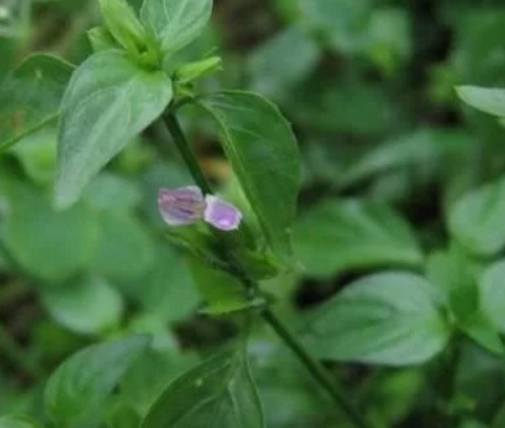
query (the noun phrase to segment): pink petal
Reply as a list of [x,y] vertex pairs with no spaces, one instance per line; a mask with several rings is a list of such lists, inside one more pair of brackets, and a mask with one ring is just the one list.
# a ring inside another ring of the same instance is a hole
[[160,213],[167,224],[171,226],[183,226],[192,224],[201,219],[205,208],[205,202],[201,190],[195,186],[189,186],[176,189],[160,189],[158,201]]
[[234,230],[238,228],[242,219],[242,213],[237,208],[218,197],[207,195],[205,199],[206,203],[206,207],[204,213],[204,220],[208,223],[221,230],[228,231]]

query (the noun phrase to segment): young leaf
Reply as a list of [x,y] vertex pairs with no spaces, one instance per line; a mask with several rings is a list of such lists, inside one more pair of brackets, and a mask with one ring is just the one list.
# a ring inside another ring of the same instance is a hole
[[340,274],[345,271],[395,265],[404,266],[419,266],[423,260],[423,255],[416,239],[408,224],[397,214],[386,205],[369,201],[343,200],[323,203],[310,212],[297,223],[294,230],[294,246],[296,255],[309,275],[316,277],[328,277]]
[[207,361],[183,375],[171,384],[167,388],[151,408],[143,422],[140,428],[180,428],[184,427],[199,428],[265,428],[262,408],[245,353],[227,353]]
[[44,290],[42,297],[43,304],[58,323],[77,333],[84,334],[96,334],[117,326],[123,313],[123,302],[121,294],[113,286],[98,278],[85,278],[73,282],[55,290]]
[[69,64],[55,57],[47,55],[35,55],[29,57],[2,82],[0,86],[0,154],[14,144],[23,136],[39,128],[46,123],[58,116],[61,100],[74,68]]
[[146,48],[148,44],[148,37],[146,32],[130,5],[124,0],[99,0],[103,17],[105,21],[107,28],[119,44],[121,45],[132,54],[141,54]]
[[410,273],[392,272],[369,276],[355,282],[334,298],[315,311],[314,316],[310,323],[306,343],[319,358],[340,361],[356,361],[372,364],[384,364],[396,366],[419,364],[427,361],[443,350],[451,335],[451,328],[444,314],[444,303],[439,290],[422,277]]
[[203,104],[216,120],[222,133],[222,144],[243,189],[259,221],[270,246],[284,262],[289,263],[291,257],[290,228],[295,215],[297,198],[301,180],[300,157],[296,139],[288,123],[277,108],[261,96],[252,93],[229,91],[207,98]]
[[200,35],[210,20],[212,12],[213,0],[145,0],[141,9],[140,15],[143,23],[159,41],[163,54],[168,55],[177,51],[186,46]]
[[63,100],[60,127],[58,163],[56,186],[56,204],[62,208],[72,205],[79,197],[83,189],[94,176],[115,156],[122,150],[129,141],[154,121],[163,111],[172,99],[172,84],[169,78],[161,71],[150,72],[140,69],[127,58],[126,53],[114,50],[108,50],[93,55],[81,65],[72,78]]
[[28,418],[23,416],[13,415],[9,415],[0,417],[0,428],[38,428],[39,426],[37,423]]
[[505,178],[501,180],[485,185],[473,191],[456,202],[450,211],[448,220],[450,230],[454,237],[469,250],[477,255],[484,256],[492,256],[501,250],[505,245],[505,223],[503,220],[505,217]]
[[505,89],[489,88],[484,88],[472,86],[461,86],[457,88],[457,93],[462,100],[471,106],[484,112],[501,117],[505,117]]
[[150,341],[147,336],[140,335],[118,341],[109,342],[89,347],[73,356],[62,364],[50,378],[45,391],[45,404],[50,416],[57,425],[69,428],[75,427],[97,417],[102,409],[100,407],[132,364],[146,351]]

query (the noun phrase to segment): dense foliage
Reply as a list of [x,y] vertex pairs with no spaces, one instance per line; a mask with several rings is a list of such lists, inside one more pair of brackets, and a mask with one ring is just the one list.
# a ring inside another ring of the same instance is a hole
[[[2,0],[0,10],[0,428],[181,428],[338,428],[505,428],[505,54],[505,4],[497,0],[214,0],[27,0]],[[181,228],[166,225],[158,209],[158,191],[194,185],[231,203],[244,216],[238,231],[225,232],[201,221]]]

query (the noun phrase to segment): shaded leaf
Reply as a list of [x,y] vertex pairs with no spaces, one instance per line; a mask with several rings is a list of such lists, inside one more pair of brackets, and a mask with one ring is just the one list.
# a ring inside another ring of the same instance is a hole
[[149,337],[140,335],[125,339],[91,346],[77,353],[64,362],[50,378],[45,391],[45,402],[47,411],[55,423],[69,428],[78,426],[82,423],[94,420],[100,415],[101,407],[106,399],[132,364],[146,351],[149,343]]
[[386,205],[370,201],[350,200],[324,202],[300,219],[294,230],[294,245],[297,258],[310,276],[327,277],[340,274],[344,271],[394,265],[419,266],[423,260],[423,255],[416,239],[407,223]]
[[451,336],[451,329],[444,312],[444,303],[439,290],[425,279],[413,274],[401,272],[392,272],[368,276],[351,284],[339,294],[316,310],[309,324],[306,343],[317,356],[323,359],[342,361],[356,361],[372,364],[383,364],[399,366],[424,363],[443,350]]
[[245,353],[241,352],[237,354],[227,353],[207,361],[194,369],[186,373],[169,385],[152,407],[141,425],[142,428],[157,428],[161,427],[186,428],[265,428],[262,408]]
[[461,99],[471,106],[484,112],[501,117],[505,117],[505,89],[491,88],[484,88],[472,86],[461,86],[457,88],[457,92]]
[[60,103],[73,71],[73,66],[55,57],[47,55],[35,55],[29,57],[4,80],[0,86],[0,140],[0,153],[15,143],[23,136],[39,128],[46,123],[57,117],[60,109]]
[[476,189],[461,198],[454,204],[449,213],[448,221],[450,230],[453,236],[470,251],[475,254],[483,256],[490,256],[495,254],[505,247],[505,223],[502,218],[505,218],[505,179],[502,179]]
[[48,290],[43,293],[42,299],[45,306],[58,323],[77,333],[84,334],[96,334],[116,326],[120,321],[123,311],[123,302],[122,297],[116,289],[106,282],[98,278],[85,278],[67,284],[55,290]]

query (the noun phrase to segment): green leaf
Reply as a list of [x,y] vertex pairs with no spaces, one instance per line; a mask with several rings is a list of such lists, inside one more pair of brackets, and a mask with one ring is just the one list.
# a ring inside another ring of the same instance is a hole
[[169,385],[151,408],[141,426],[143,428],[190,428],[264,428],[265,424],[261,405],[245,353],[227,353],[207,361],[194,369],[186,373]]
[[349,200],[324,202],[310,212],[297,223],[294,232],[294,240],[295,254],[304,267],[308,275],[322,278],[340,274],[348,270],[366,269],[384,266],[420,266],[423,261],[423,255],[416,239],[408,224],[387,205],[371,201]]
[[315,68],[321,56],[321,51],[317,43],[298,27],[290,27],[271,38],[252,53],[248,62],[248,68],[254,90],[270,96],[278,96],[289,95],[289,89],[307,78]]
[[159,41],[163,54],[168,55],[177,51],[184,47],[197,38],[201,34],[211,18],[213,2],[212,0],[145,0],[141,9],[140,15],[143,23]]
[[480,279],[479,283],[481,308],[486,317],[502,332],[505,332],[505,260],[502,260],[491,265],[484,273]]
[[68,428],[75,427],[82,423],[96,419],[102,409],[101,406],[133,363],[146,351],[150,341],[147,336],[138,335],[122,340],[94,345],[79,352],[63,363],[50,378],[45,391],[45,402],[47,411],[56,424]]
[[14,144],[23,136],[39,128],[46,123],[57,117],[60,109],[60,103],[73,70],[71,65],[55,57],[47,55],[35,55],[29,57],[2,82],[0,86],[0,137],[0,154]]
[[451,336],[451,328],[444,314],[444,302],[440,292],[437,288],[422,277],[410,273],[392,272],[368,276],[351,284],[339,294],[316,310],[310,322],[306,343],[317,356],[323,359],[342,361],[356,361],[364,363],[399,366],[424,363],[443,350]]
[[250,303],[244,288],[238,279],[226,272],[221,270],[214,269],[206,265],[202,261],[192,257],[188,257],[188,262],[191,274],[195,283],[205,300],[207,305],[205,312],[212,315],[228,314],[246,309],[250,307]]
[[491,256],[499,252],[505,245],[505,223],[503,220],[505,217],[505,178],[486,185],[485,185],[471,192],[456,202],[450,211],[448,221],[450,230],[453,236],[470,251],[475,254],[481,256]]
[[501,117],[505,117],[505,89],[488,88],[484,88],[472,86],[461,86],[456,88],[459,96],[462,100],[471,106],[484,112]]
[[154,247],[151,238],[141,223],[129,213],[116,211],[107,211],[99,214],[98,218],[99,222],[100,237],[97,250],[91,262],[94,269],[108,279],[121,281],[134,280],[145,274],[154,262]]
[[56,204],[61,207],[68,207],[78,199],[83,189],[93,177],[137,135],[158,118],[172,99],[172,82],[162,71],[148,72],[139,68],[129,60],[124,52],[108,50],[93,55],[82,64],[73,76],[63,100],[60,127],[58,167],[56,185]]
[[16,146],[10,150],[20,161],[26,174],[35,182],[45,186],[53,183],[54,179],[54,174],[56,162],[56,155],[57,137],[54,127],[45,127],[41,129],[25,136],[21,138]]
[[288,123],[277,108],[259,95],[245,92],[225,92],[206,99],[204,105],[216,119],[222,133],[222,144],[247,198],[259,220],[267,241],[276,254],[284,263],[290,263],[291,255],[290,228],[295,216],[297,198],[301,180],[300,157],[296,139]]
[[118,325],[121,319],[124,307],[122,297],[116,289],[106,282],[98,278],[84,278],[68,284],[55,290],[46,290],[42,295],[42,300],[44,305],[58,323],[77,333],[84,334],[96,334],[112,328]]
[[132,54],[141,54],[148,46],[148,36],[144,28],[137,17],[132,7],[124,0],[99,0],[103,17],[106,24],[107,28],[113,36],[117,42]]
[[37,428],[40,426],[36,422],[27,417],[23,416],[13,415],[15,416],[10,415],[6,416],[0,417],[0,428]]
[[150,408],[166,388],[168,384],[199,362],[195,355],[186,353],[182,355],[172,350],[149,350],[141,359],[123,378],[120,385],[120,392],[121,400],[130,405],[140,415],[145,416]]
[[97,224],[90,211],[80,204],[65,212],[55,212],[45,198],[34,196],[29,199],[25,196],[17,195],[24,202],[14,206],[13,215],[7,217],[3,223],[2,235],[5,243],[16,260],[28,271],[34,276],[52,284],[62,283],[85,268],[90,260],[96,247],[98,236],[98,229]]
[[95,27],[87,31],[87,35],[94,52],[99,52],[104,50],[117,48],[118,46],[115,40],[110,32],[106,28],[102,27]]
[[148,314],[161,318],[165,324],[177,322],[182,320],[194,313],[200,302],[200,296],[192,278],[188,267],[181,255],[176,252],[169,246],[163,245],[158,250],[155,266],[144,281],[144,285],[138,294],[142,304]]

